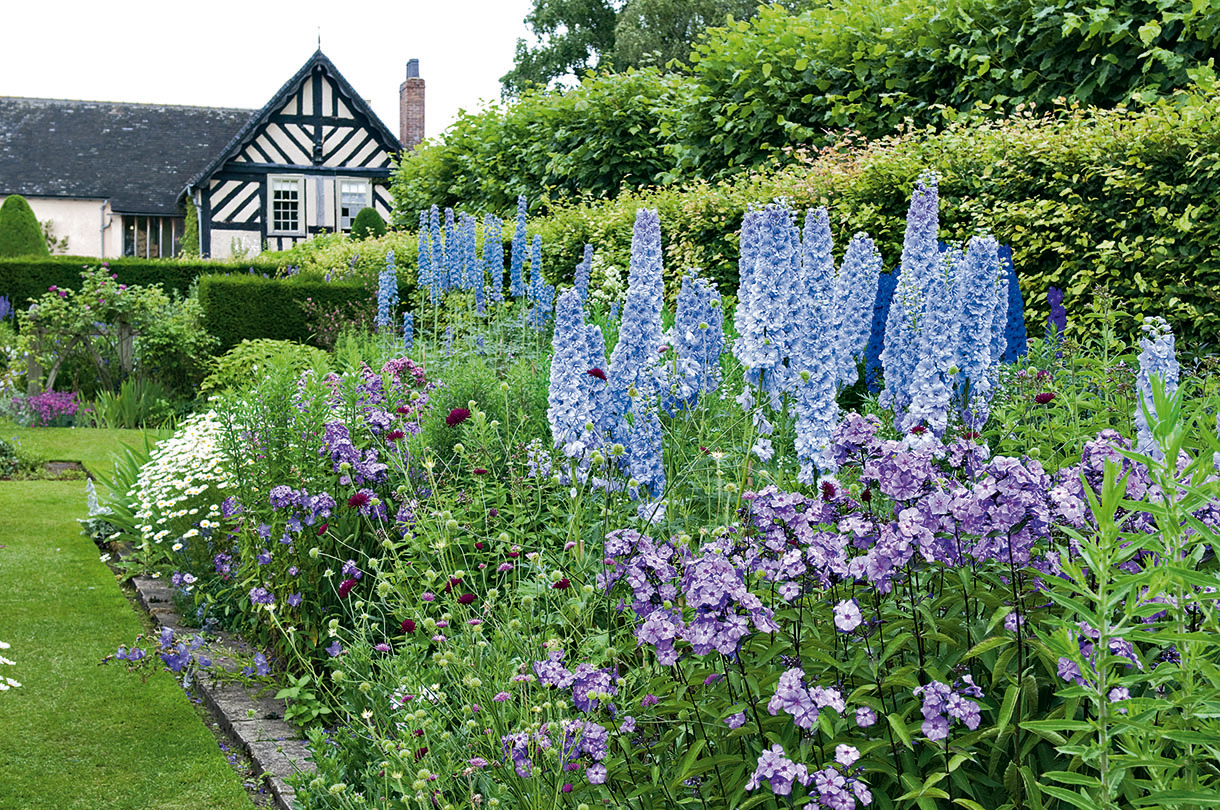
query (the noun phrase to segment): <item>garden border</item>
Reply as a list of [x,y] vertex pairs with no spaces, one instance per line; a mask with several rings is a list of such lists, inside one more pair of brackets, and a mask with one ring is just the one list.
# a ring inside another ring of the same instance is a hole
[[[283,719],[286,703],[271,697],[259,697],[250,685],[218,681],[206,672],[201,672],[194,683],[205,705],[225,733],[238,741],[271,792],[273,800],[283,810],[294,810],[295,792],[286,779],[297,771],[314,771],[314,766],[307,743],[291,725]],[[177,634],[197,632],[185,627],[173,605],[171,588],[159,578],[135,576],[130,581],[135,590],[135,599],[158,627],[169,627]],[[208,634],[215,638],[207,646],[216,651],[215,663],[226,668],[235,666],[226,653],[233,651],[253,653],[253,649],[236,635],[222,631]]]

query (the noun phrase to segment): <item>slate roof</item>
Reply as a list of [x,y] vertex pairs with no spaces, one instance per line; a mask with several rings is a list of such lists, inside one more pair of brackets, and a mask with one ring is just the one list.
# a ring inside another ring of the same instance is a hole
[[187,183],[212,161],[252,117],[254,110],[145,104],[0,97],[0,196],[15,193],[30,197],[52,197],[110,199],[112,209],[117,213],[179,215],[177,200]]

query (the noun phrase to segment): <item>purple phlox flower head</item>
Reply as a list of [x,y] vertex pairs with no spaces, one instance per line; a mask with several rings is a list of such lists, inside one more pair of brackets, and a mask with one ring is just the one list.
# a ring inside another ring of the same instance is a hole
[[543,661],[536,661],[532,668],[542,685],[565,689],[573,685],[575,678],[574,674],[560,663],[564,653],[558,649],[550,652],[547,659]]
[[[578,710],[585,712],[594,712],[598,708],[602,693],[613,696],[618,694],[615,671],[611,668],[594,669],[590,664],[580,663],[572,674],[573,703]],[[591,697],[595,693],[599,697]]]
[[275,600],[274,597],[266,587],[256,586],[250,590],[249,596],[252,604],[273,605]]
[[860,757],[860,753],[855,747],[844,744],[838,744],[835,749],[835,760],[840,766],[849,767],[855,763]]
[[803,671],[797,667],[781,673],[775,692],[768,704],[768,710],[771,715],[777,715],[782,711],[793,716],[795,724],[800,728],[811,729],[818,719],[818,709],[813,699],[803,683]]
[[862,623],[863,619],[857,599],[853,598],[841,602],[834,607],[834,623],[837,629],[843,632],[850,632],[856,629]]
[[868,728],[875,724],[877,720],[877,714],[871,707],[865,706],[861,706],[856,708],[855,718],[857,726],[861,728]]
[[774,794],[786,796],[791,794],[793,782],[797,781],[808,787],[811,778],[805,765],[796,763],[786,757],[783,747],[779,744],[774,744],[770,749],[764,750],[758,759],[756,768],[746,785],[746,790],[751,791],[759,788],[764,780],[768,782]]
[[647,694],[641,701],[641,708],[645,709],[658,703],[659,699],[655,695]]
[[344,578],[361,579],[363,575],[354,560],[350,559],[344,563],[342,570],[342,575]]

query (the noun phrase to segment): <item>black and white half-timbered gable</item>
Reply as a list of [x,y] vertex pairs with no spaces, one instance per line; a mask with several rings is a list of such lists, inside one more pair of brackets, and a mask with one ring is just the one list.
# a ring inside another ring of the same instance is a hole
[[199,216],[201,247],[205,255],[219,258],[285,249],[315,233],[348,231],[358,210],[371,206],[388,221],[392,204],[388,188],[392,159],[402,148],[399,141],[319,50],[237,134],[206,168],[191,180],[183,193],[186,203],[196,206]]

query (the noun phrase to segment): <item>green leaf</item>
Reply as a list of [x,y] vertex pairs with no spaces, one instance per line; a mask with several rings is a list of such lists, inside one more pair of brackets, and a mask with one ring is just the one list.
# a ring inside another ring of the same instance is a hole
[[1096,810],[1099,806],[1091,797],[1062,788],[1051,786],[1043,785],[1039,782],[1039,787],[1048,795],[1084,810]]
[[1138,34],[1141,41],[1145,46],[1149,46],[1161,33],[1162,29],[1158,22],[1154,20],[1140,26],[1138,30]]
[[1065,771],[1048,771],[1043,774],[1044,777],[1048,777],[1062,783],[1086,787],[1095,788],[1100,786],[1100,780],[1096,777],[1080,773]]
[[968,660],[991,650],[1011,644],[1015,640],[1010,636],[995,636],[986,639],[977,644],[964,656],[963,660]]
[[1209,806],[1220,806],[1220,795],[1213,793],[1204,793],[1195,791],[1179,790],[1156,791],[1150,795],[1133,800],[1132,804],[1141,805],[1157,805],[1161,806],[1169,804],[1191,804]]
[[892,713],[886,716],[891,728],[908,749],[913,749],[911,738],[905,722],[896,714]]

